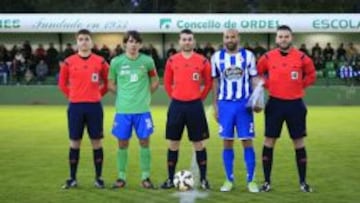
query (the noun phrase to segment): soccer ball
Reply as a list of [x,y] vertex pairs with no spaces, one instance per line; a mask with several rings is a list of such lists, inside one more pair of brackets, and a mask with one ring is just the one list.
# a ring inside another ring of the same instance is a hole
[[173,182],[176,188],[181,191],[187,191],[192,189],[194,185],[194,178],[191,172],[186,170],[181,170],[176,173],[174,177],[174,181]]

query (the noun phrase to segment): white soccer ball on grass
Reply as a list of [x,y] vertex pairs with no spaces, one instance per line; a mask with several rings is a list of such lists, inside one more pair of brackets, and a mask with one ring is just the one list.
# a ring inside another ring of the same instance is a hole
[[186,170],[182,170],[180,171],[179,171],[175,174],[173,182],[176,188],[180,191],[186,191],[191,190],[194,186],[194,179],[193,175],[190,171]]

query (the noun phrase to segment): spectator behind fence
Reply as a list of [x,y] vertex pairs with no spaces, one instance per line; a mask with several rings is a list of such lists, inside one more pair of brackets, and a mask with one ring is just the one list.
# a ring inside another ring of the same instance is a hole
[[67,58],[69,56],[74,54],[75,52],[73,48],[72,49],[72,44],[71,43],[67,43],[66,47],[63,53],[64,56],[62,57]]
[[150,51],[148,47],[144,44],[140,50],[139,51],[144,54],[149,55],[150,55]]
[[53,43],[51,43],[50,42],[49,47],[46,52],[47,52],[46,57],[46,62],[48,65],[49,69],[48,73],[52,74],[56,74],[54,73],[58,72],[59,68],[58,64],[59,60],[59,52],[55,48]]
[[313,55],[313,60],[316,70],[320,70],[324,69],[324,62],[322,56],[317,52],[316,51],[314,57]]
[[319,43],[316,43],[314,47],[312,49],[312,57],[314,58],[315,55],[317,55],[321,56],[322,54],[322,50],[320,46],[319,47]]
[[177,50],[175,48],[173,42],[172,44],[171,42],[170,47],[167,51],[166,58],[168,58],[173,55],[177,53]]
[[45,49],[44,49],[42,44],[39,44],[37,49],[35,51],[35,56],[37,60],[41,60],[45,59],[46,53]]
[[101,56],[109,63],[111,59],[111,52],[109,48],[108,49],[107,45],[104,44],[100,50],[99,53],[100,57]]
[[196,47],[194,49],[195,52],[199,54],[204,55],[204,51],[201,47],[199,43],[196,43]]
[[97,45],[98,44],[94,44],[91,50],[92,52],[93,53],[97,55],[101,55],[100,50]]
[[5,85],[9,84],[8,83],[9,74],[9,70],[7,64],[2,60],[0,60],[0,82]]
[[253,53],[254,53],[254,49],[252,48],[248,42],[245,42],[244,47],[242,47],[252,52]]
[[9,53],[5,46],[2,44],[0,46],[0,61],[5,61],[3,62],[9,61]]
[[358,51],[354,46],[352,42],[351,41],[348,45],[348,47],[346,51],[347,56],[347,60],[351,62],[355,60],[358,54]]
[[24,75],[26,85],[28,85],[33,82],[34,78],[34,74],[36,67],[36,66],[31,59],[25,59],[24,68],[25,66],[25,77]]
[[24,56],[25,59],[27,59],[31,58],[32,54],[32,48],[29,41],[27,39],[23,44],[22,49]]
[[254,52],[255,56],[257,59],[264,54],[267,50],[257,42],[255,44]]
[[121,48],[121,44],[118,44],[114,50],[114,54],[113,57],[120,55],[123,53],[124,53],[124,51],[122,47]]
[[9,53],[10,59],[11,60],[12,60],[16,57],[15,56],[20,50],[17,45],[13,45],[13,46]]
[[347,62],[340,68],[339,73],[339,75],[341,79],[345,81],[347,85],[350,85],[351,84],[351,80],[353,77],[353,69],[349,63]]
[[44,82],[48,73],[48,66],[45,62],[44,60],[40,60],[38,64],[36,66],[36,73],[38,84],[42,84],[42,82]]
[[31,68],[27,68],[25,72],[25,81],[26,85],[28,85],[33,81],[34,75],[30,69]]
[[12,65],[12,72],[16,80],[18,86],[19,84],[20,86],[21,80],[22,80],[25,73],[26,68],[25,67],[25,59],[21,51],[18,51],[15,55]]
[[215,52],[215,50],[211,44],[210,42],[207,42],[204,48],[204,56],[209,60],[210,60],[212,56]]
[[158,72],[159,72],[160,69],[162,69],[164,68],[160,66],[160,58],[158,52],[154,46],[152,45],[154,44],[149,44],[149,49],[148,47],[149,53],[149,54],[153,59]]
[[339,60],[343,58],[345,61],[346,57],[346,51],[344,47],[344,43],[341,43],[338,48],[336,52],[336,56],[337,60]]
[[334,49],[332,48],[330,43],[327,43],[326,47],[323,51],[323,56],[326,61],[334,60],[333,59],[334,53]]
[[307,45],[303,43],[303,45],[302,43],[299,50],[306,54],[308,56],[310,56],[310,54],[306,46]]

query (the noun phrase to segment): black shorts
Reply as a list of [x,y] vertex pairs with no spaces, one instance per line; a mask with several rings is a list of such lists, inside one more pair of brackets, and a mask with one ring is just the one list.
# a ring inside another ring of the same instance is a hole
[[83,136],[83,132],[86,125],[90,139],[99,139],[103,138],[103,109],[101,103],[97,102],[98,103],[71,103],[69,104],[67,113],[68,117],[68,122],[69,138],[72,140],[81,140]]
[[267,137],[276,138],[280,137],[281,132],[283,123],[285,121],[291,138],[296,139],[301,138],[306,136],[306,119],[307,109],[302,99],[290,100],[285,100],[279,99],[272,97],[270,97],[266,105],[265,110],[265,136]]
[[173,99],[171,102],[168,110],[166,128],[166,139],[171,140],[177,141],[181,140],[182,135],[185,125],[187,128],[188,136],[189,140],[195,142],[204,140],[209,138],[209,133],[208,126],[204,110],[202,101],[200,100],[189,101],[187,102],[175,100]]

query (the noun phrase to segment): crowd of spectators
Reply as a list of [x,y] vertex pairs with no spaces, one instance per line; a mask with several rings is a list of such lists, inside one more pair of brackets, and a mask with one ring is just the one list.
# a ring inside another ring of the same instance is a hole
[[[62,60],[76,52],[76,51],[71,43],[66,44],[62,52],[58,50],[53,43],[49,43],[47,50],[43,44],[38,44],[36,49],[33,48],[29,41],[25,41],[21,46],[15,45],[9,50],[5,46],[0,44],[0,84],[43,84],[50,77],[56,78],[59,71],[60,64]],[[331,43],[327,43],[326,47],[321,47],[317,42],[310,50],[305,43],[298,48],[313,59],[317,72],[319,78],[339,78],[343,80],[348,84],[352,84],[352,81],[360,81],[360,56],[358,51],[352,42],[345,45],[342,42],[336,49],[332,47]],[[152,56],[154,60],[159,72],[163,72],[165,59],[178,52],[174,44],[170,44],[163,57],[160,57],[159,52],[152,44],[146,44],[142,47],[141,52]],[[94,45],[92,50],[94,53],[103,56],[109,63],[113,57],[125,52],[119,43],[112,51],[106,44],[101,47]],[[202,54],[209,60],[215,51],[223,48],[222,43],[216,47],[209,42],[202,44],[197,44],[194,50],[198,53]],[[257,42],[252,45],[246,42],[243,47],[253,52],[257,59],[268,50]]]

